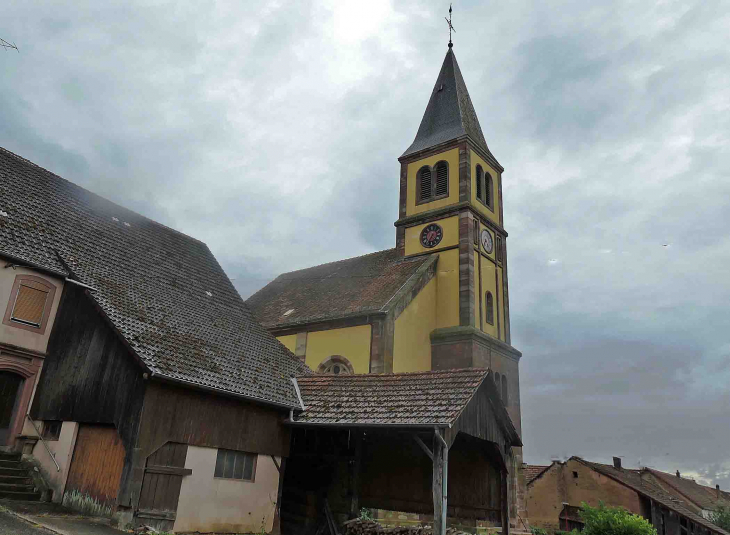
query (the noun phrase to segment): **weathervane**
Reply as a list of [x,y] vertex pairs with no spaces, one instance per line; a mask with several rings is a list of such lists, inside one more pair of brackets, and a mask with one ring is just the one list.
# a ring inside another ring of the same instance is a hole
[[445,19],[449,27],[449,41],[448,46],[449,48],[453,47],[452,38],[452,31],[455,32],[455,30],[452,24],[451,18],[452,14],[452,7],[450,3],[449,14],[449,18]]

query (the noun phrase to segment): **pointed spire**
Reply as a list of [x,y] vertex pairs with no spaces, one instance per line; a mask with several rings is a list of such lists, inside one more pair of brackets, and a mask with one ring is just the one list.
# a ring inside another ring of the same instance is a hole
[[409,148],[403,153],[403,157],[440,144],[466,136],[476,145],[484,150],[490,157],[494,158],[488,148],[472,103],[454,53],[453,48],[449,47],[415,139]]

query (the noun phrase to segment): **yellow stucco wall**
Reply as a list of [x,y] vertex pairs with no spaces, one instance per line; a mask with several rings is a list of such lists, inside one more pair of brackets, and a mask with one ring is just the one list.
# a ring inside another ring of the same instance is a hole
[[319,365],[327,358],[333,355],[339,355],[347,358],[352,365],[356,373],[369,373],[370,361],[371,325],[360,326],[312,332],[308,333],[307,338],[306,357],[305,361],[308,366],[316,371]]
[[430,333],[436,327],[437,305],[437,281],[435,277],[421,290],[395,321],[393,372],[425,371],[431,369],[431,352]]
[[[406,228],[405,235],[405,256],[427,252],[434,252],[447,247],[457,246],[459,241],[459,219],[457,215],[447,218],[412,227]],[[435,223],[441,226],[443,231],[443,236],[439,245],[433,248],[426,248],[422,246],[420,239],[421,231],[428,225]]]
[[[458,202],[459,194],[459,188],[458,184],[459,176],[459,160],[458,147],[448,151],[408,164],[407,179],[407,196],[406,215],[411,215],[443,207]],[[418,205],[416,205],[416,176],[419,169],[424,165],[433,166],[441,160],[447,161],[449,172],[449,197]]]
[[282,336],[276,337],[287,349],[295,354],[297,334],[292,335],[288,335]]
[[[499,217],[500,212],[499,201],[499,180],[501,180],[501,176],[493,167],[488,164],[475,152],[471,150],[471,156],[472,198],[471,202],[478,212],[496,223],[501,224]],[[492,176],[493,187],[492,194],[494,212],[485,206],[482,202],[477,200],[476,193],[476,169],[477,165],[481,165],[483,170]]]
[[459,325],[459,253],[458,249],[453,249],[439,253],[437,266],[436,283],[437,289],[436,326],[438,328],[457,326]]

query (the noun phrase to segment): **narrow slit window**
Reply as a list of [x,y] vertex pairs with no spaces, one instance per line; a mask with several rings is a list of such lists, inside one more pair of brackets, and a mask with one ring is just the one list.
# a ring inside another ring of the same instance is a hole
[[420,186],[419,196],[420,194],[420,200],[424,201],[430,199],[432,196],[432,178],[431,169],[427,167],[423,167],[419,170]]
[[473,239],[474,245],[479,245],[479,224],[478,220],[475,219],[473,223],[474,238]]
[[501,388],[502,398],[505,405],[508,405],[509,398],[508,385],[507,380],[505,375],[503,374],[501,378]]
[[493,297],[491,292],[487,291],[485,296],[486,316],[486,320],[488,324],[494,325],[494,314]]
[[483,188],[482,186],[483,180],[483,170],[481,166],[477,164],[476,171],[476,198],[483,202],[482,192]]
[[444,196],[448,194],[448,167],[446,162],[438,162],[435,167],[436,179],[434,197]]
[[49,291],[40,284],[30,281],[23,281],[18,288],[10,320],[35,327],[40,327],[43,319],[43,314],[45,309]]
[[497,391],[500,392],[501,377],[499,373],[497,371],[494,376],[495,385],[497,386]]
[[485,204],[491,208],[493,207],[492,201],[493,183],[491,175],[487,172],[485,175],[485,201],[484,199]]
[[496,238],[496,258],[498,262],[501,262],[503,257],[502,256],[502,239],[499,235]]
[[257,456],[256,454],[232,450],[218,449],[214,474],[216,478],[232,479],[248,481],[254,481],[256,460]]

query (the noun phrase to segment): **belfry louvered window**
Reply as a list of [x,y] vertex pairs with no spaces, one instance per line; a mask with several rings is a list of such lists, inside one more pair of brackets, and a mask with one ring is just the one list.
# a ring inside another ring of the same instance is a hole
[[485,175],[485,193],[484,202],[488,207],[492,208],[492,196],[493,184],[491,175],[487,172]]
[[419,201],[425,201],[429,200],[432,196],[433,189],[431,168],[425,166],[420,169],[418,173],[419,185]]
[[482,191],[483,193],[483,170],[481,166],[477,164],[476,171],[476,198],[483,202]]
[[494,312],[493,297],[491,292],[487,291],[485,296],[486,312],[486,322],[492,325],[494,324]]
[[444,196],[448,194],[448,167],[446,162],[438,162],[435,167],[436,180],[435,185],[435,197]]

